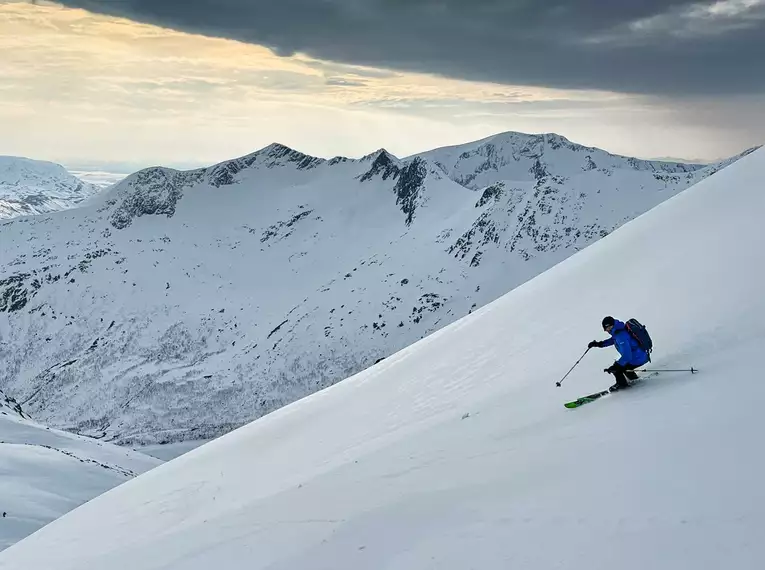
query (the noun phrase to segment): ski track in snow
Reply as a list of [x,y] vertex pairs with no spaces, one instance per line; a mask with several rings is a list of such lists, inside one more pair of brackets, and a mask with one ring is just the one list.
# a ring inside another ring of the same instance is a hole
[[[763,268],[757,248],[741,247],[765,240],[760,214],[765,208],[765,152],[763,148],[666,202],[502,297],[354,376],[274,412],[125,483],[64,516],[0,554],[0,569],[205,570],[209,568],[459,570],[467,568],[540,568],[604,570],[762,568],[765,563],[765,536],[761,405],[765,392],[755,355],[765,339]],[[651,368],[697,367],[699,374],[665,374],[576,410],[564,409],[563,402],[609,385],[602,369],[614,360],[614,349],[593,351],[558,389],[554,384],[581,354],[589,339],[604,337],[599,322],[605,313],[624,319],[636,316],[648,327],[656,346]]]

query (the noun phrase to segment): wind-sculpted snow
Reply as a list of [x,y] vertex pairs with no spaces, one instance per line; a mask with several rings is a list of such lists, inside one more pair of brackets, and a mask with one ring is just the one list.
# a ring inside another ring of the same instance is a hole
[[508,133],[485,141],[399,160],[382,149],[360,159],[318,159],[275,144],[253,154],[206,168],[184,172],[156,167],[133,174],[82,208],[50,215],[11,220],[0,225],[0,361],[0,387],[9,390],[33,416],[56,427],[125,444],[161,443],[212,438],[349,376],[488,303],[720,168],[633,160],[578,146],[556,135],[533,136]]

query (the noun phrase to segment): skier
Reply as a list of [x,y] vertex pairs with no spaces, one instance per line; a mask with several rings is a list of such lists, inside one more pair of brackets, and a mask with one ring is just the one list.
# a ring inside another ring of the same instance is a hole
[[609,339],[602,341],[593,340],[588,344],[589,348],[603,348],[614,345],[621,357],[604,371],[614,375],[617,382],[608,389],[612,392],[630,386],[626,379],[633,380],[638,378],[633,370],[649,361],[649,356],[632,335],[627,330],[624,323],[607,315],[602,321],[603,330],[611,335]]

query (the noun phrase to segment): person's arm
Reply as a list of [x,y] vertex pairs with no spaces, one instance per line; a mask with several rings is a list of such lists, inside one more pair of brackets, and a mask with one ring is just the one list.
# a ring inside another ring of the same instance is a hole
[[591,341],[588,345],[589,348],[598,347],[598,348],[602,348],[610,346],[614,344],[614,340],[611,336],[609,339],[602,341],[594,341],[596,340]]

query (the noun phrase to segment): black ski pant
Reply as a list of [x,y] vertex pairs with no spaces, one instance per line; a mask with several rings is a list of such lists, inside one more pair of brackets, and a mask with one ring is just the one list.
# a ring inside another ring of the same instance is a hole
[[622,365],[615,363],[611,368],[611,372],[614,376],[616,380],[616,384],[623,387],[628,385],[627,379],[633,380],[637,379],[637,375],[632,371],[639,366],[630,364]]

